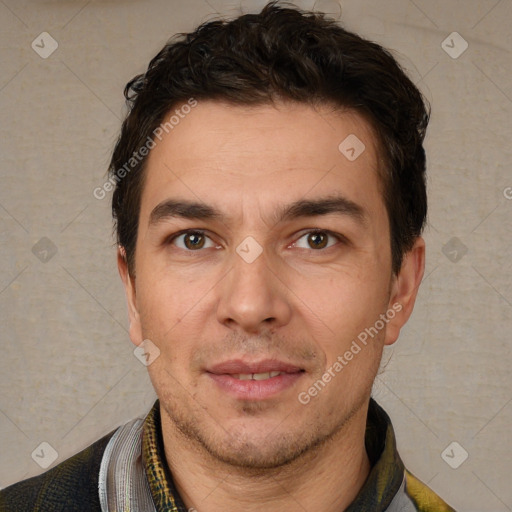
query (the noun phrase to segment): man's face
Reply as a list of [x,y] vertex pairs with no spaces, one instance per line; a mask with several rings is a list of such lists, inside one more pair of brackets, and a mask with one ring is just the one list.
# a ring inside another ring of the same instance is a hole
[[[284,464],[339,432],[366,405],[385,343],[393,343],[412,306],[397,307],[402,289],[392,274],[388,218],[379,187],[376,141],[367,123],[357,115],[293,104],[247,108],[208,101],[200,103],[153,148],[147,162],[145,186],[142,195],[136,253],[135,279],[127,278],[126,267],[120,257],[120,267],[128,292],[132,342],[138,344],[147,338],[159,348],[160,356],[147,368],[161,404],[163,428],[176,429],[216,458],[237,465],[263,468]],[[365,144],[365,150],[354,160],[361,146],[341,152],[338,145],[352,134]],[[366,331],[368,341],[357,352],[352,343]]]

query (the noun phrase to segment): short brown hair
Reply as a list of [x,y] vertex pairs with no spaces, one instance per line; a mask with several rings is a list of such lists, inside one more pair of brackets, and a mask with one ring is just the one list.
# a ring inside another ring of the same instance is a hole
[[272,1],[267,4],[259,14],[246,14],[230,21],[217,20],[204,23],[191,33],[179,34],[170,40],[151,61],[146,72],[135,77],[126,85],[124,93],[129,109],[113,153],[109,168],[110,179],[116,182],[112,203],[112,211],[116,226],[118,243],[124,248],[130,272],[134,276],[137,232],[147,156],[134,162],[133,167],[120,178],[120,171],[139,149],[154,138],[154,132],[172,108],[190,100],[220,100],[243,105],[268,104],[280,99],[310,104],[328,103],[356,111],[368,119],[377,136],[385,164],[381,173],[383,196],[390,222],[392,265],[393,273],[399,273],[404,253],[412,248],[415,238],[421,234],[426,220],[427,206],[425,175],[426,161],[423,142],[429,119],[429,107],[422,95],[390,53],[379,45],[342,28],[338,23],[320,13],[304,11]]

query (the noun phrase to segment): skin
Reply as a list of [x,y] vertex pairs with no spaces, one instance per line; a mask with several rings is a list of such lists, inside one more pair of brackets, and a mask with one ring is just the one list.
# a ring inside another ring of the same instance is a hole
[[[424,270],[424,241],[420,236],[411,251],[406,254],[399,275],[392,274],[389,224],[377,172],[379,155],[371,128],[359,114],[292,103],[244,107],[203,100],[150,153],[141,204],[134,276],[129,274],[122,247],[118,253],[118,264],[128,300],[131,341],[136,345],[149,338],[161,353],[147,369],[160,401],[165,455],[184,504],[200,511],[253,510],[299,510],[340,511],[354,500],[371,469],[363,443],[368,403],[384,345],[392,344],[411,314]],[[270,358],[292,363],[304,370],[291,386],[263,400],[238,399],[216,384],[204,368],[232,358],[252,362]],[[277,221],[274,213],[280,208],[300,199],[316,199],[336,193],[361,206],[365,220],[338,213]],[[385,326],[306,406],[299,402],[298,394],[309,389],[349,348],[353,340],[397,303],[402,307]],[[150,214],[159,203],[169,199],[195,201],[214,206],[225,215],[222,219],[196,220],[172,217],[150,225]],[[355,161],[349,161],[337,148],[349,134],[355,134],[367,147]],[[255,239],[263,252],[250,264],[235,251],[248,235]],[[341,238],[320,236],[328,245],[319,248],[311,241],[311,229],[327,230]],[[186,236],[171,237],[184,229],[205,231],[197,249]]]

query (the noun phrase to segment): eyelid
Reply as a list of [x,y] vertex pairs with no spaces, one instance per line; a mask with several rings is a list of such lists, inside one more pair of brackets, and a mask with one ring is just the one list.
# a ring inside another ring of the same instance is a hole
[[[198,228],[187,228],[172,234],[165,238],[163,243],[166,245],[170,244],[174,245],[174,241],[181,236],[195,233],[199,234],[207,238],[214,244],[218,247],[220,245],[214,241],[212,237],[207,234],[207,230],[202,229]],[[183,249],[189,252],[198,252],[199,251],[194,251]]]
[[[298,241],[307,235],[320,233],[325,234],[336,239],[339,243],[340,242],[344,244],[348,244],[349,242],[346,237],[338,233],[331,231],[327,229],[317,228],[310,228],[303,231],[288,247],[292,247],[296,245]],[[333,244],[323,249],[318,249],[316,250],[312,248],[305,249],[306,250],[310,250],[314,252],[319,252],[326,251],[331,248],[337,244]],[[305,248],[298,248],[303,249]]]

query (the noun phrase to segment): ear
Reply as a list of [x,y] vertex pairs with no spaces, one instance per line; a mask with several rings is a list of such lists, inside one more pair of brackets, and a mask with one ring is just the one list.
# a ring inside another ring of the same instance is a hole
[[396,341],[402,328],[408,320],[413,310],[419,287],[423,278],[425,266],[425,240],[421,237],[417,237],[413,247],[410,251],[405,254],[399,274],[393,277],[389,305],[389,311],[393,310],[396,314],[388,323],[386,328],[385,345],[391,345]]
[[127,302],[130,326],[129,329],[130,338],[133,344],[137,346],[141,344],[143,340],[142,332],[139,313],[137,308],[136,297],[135,277],[132,277],[129,272],[125,248],[119,245],[117,253],[117,261],[119,273],[124,285]]

